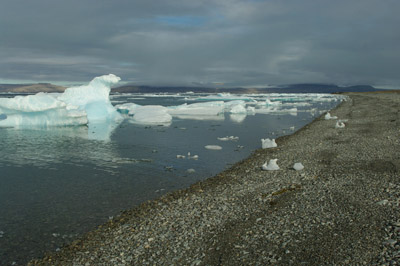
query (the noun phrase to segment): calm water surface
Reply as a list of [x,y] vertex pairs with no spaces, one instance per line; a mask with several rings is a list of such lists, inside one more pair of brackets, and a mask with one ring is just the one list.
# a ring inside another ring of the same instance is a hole
[[[117,125],[105,125],[41,129],[20,129],[4,128],[0,129],[0,265],[25,264],[29,259],[42,256],[45,251],[54,251],[84,233],[107,221],[111,217],[146,200],[155,198],[170,191],[186,187],[198,181],[214,175],[240,160],[250,155],[251,151],[261,146],[260,138],[275,138],[281,135],[291,134],[293,126],[297,129],[308,123],[323,111],[333,108],[338,102],[308,102],[312,105],[299,109],[298,115],[288,114],[272,115],[260,114],[245,116],[226,114],[210,120],[182,119],[174,118],[170,126],[147,126],[134,124],[128,119]],[[184,103],[184,97],[115,95],[113,99],[114,103],[133,102],[143,105],[147,104],[178,105]],[[216,139],[224,136],[237,136],[240,140],[223,142]],[[199,160],[185,159],[178,159],[177,155],[188,155],[199,155]],[[205,149],[204,145],[220,145],[223,149],[218,151]],[[188,173],[187,169],[194,169],[195,173]]]

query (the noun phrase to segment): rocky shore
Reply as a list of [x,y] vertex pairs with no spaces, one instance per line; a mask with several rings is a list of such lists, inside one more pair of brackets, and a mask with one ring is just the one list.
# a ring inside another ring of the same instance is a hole
[[[147,202],[124,213],[64,248],[41,259],[31,261],[30,265],[291,265],[333,265],[400,265],[400,93],[388,92],[384,93],[348,93],[349,98],[330,114],[344,120],[345,128],[335,128],[337,120],[326,120],[322,116],[292,135],[278,139],[276,148],[257,150],[247,159],[214,177],[193,185],[189,188],[168,194],[159,199]],[[279,171],[263,171],[261,166],[271,159],[278,159]],[[296,171],[292,167],[297,162],[304,164],[304,170]]]

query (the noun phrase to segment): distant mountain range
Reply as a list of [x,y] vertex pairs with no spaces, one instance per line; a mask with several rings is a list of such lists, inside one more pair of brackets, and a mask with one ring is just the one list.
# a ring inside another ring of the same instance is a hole
[[37,84],[0,84],[0,92],[21,93],[29,93],[48,92],[63,92],[66,88],[61,86],[55,85],[48,83],[39,83]]
[[[201,93],[248,93],[307,93],[336,93],[353,91],[351,92],[363,92],[376,91],[380,90],[373,87],[374,86],[367,85],[347,86],[343,87],[331,84],[290,84],[292,85],[287,85],[268,88],[217,88],[195,87],[175,87],[153,86],[140,86],[126,85],[117,87],[112,89],[112,92],[127,93],[161,93],[165,92],[178,93],[182,93],[191,91]],[[63,92],[66,88],[62,86],[55,85],[48,83],[40,83],[36,84],[0,84],[0,92],[6,92],[18,94],[19,93],[57,92]]]
[[235,93],[284,93],[282,92],[291,93],[334,93],[347,92],[351,91],[354,92],[362,92],[375,91],[380,90],[368,85],[362,85],[341,87],[336,85],[324,84],[293,84],[289,85],[266,88],[216,88],[194,87],[170,87],[142,86],[129,86],[131,85],[121,86],[113,89],[112,92],[129,93],[158,93],[167,92],[182,93],[190,91],[204,93],[228,93],[226,92]]

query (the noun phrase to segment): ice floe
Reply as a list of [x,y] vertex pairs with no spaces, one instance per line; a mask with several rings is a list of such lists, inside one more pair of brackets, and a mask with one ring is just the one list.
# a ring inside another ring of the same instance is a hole
[[276,162],[277,162],[278,159],[270,159],[268,163],[266,161],[266,163],[262,165],[262,169],[265,170],[269,171],[278,170],[280,169]]
[[218,145],[206,145],[205,148],[211,150],[222,150],[222,147]]
[[277,147],[277,142],[276,144],[275,139],[271,139],[267,138],[268,139],[261,139],[262,147],[262,149]]
[[160,105],[147,105],[145,106],[137,106],[134,110],[133,114],[133,118],[132,118],[134,123],[145,124],[170,124],[172,120],[172,116],[168,113],[168,108],[165,107]]
[[235,136],[228,136],[224,137],[218,137],[217,139],[221,141],[238,141],[239,139],[239,137]]

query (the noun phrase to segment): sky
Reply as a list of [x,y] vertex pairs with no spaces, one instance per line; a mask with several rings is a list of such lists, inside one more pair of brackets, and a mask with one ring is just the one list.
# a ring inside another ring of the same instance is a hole
[[97,76],[112,73],[120,77],[124,83],[140,85],[175,86],[194,86],[261,87],[271,85],[302,83],[334,83],[340,85],[367,84],[386,87],[400,87],[400,0],[230,0],[78,0],[0,0],[0,83],[47,82],[58,84],[76,84],[85,83]]

